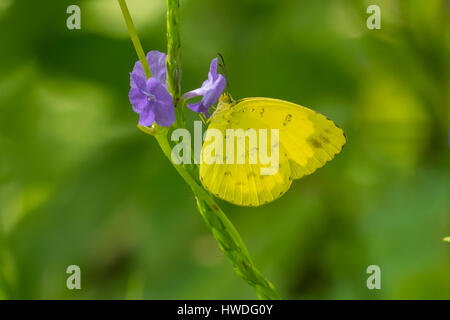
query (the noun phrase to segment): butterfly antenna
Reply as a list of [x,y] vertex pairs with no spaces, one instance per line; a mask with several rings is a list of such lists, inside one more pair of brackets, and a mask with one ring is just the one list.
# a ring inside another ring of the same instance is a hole
[[223,55],[219,52],[217,53],[220,59],[219,67],[220,67],[226,79],[226,92],[229,98],[230,97],[231,99],[230,95],[230,91],[231,91],[229,82],[229,78],[226,69],[225,61]]

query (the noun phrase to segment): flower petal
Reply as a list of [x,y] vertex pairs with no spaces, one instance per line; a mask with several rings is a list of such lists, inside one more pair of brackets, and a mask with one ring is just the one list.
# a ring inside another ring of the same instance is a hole
[[153,78],[147,79],[147,85],[146,90],[154,96],[155,100],[151,102],[155,109],[155,118],[157,123],[162,126],[167,127],[173,124],[175,120],[175,115],[172,97],[168,91],[166,86],[162,85],[159,81]]
[[138,87],[138,83],[137,85],[136,81],[143,83],[141,82],[146,80],[146,76],[141,63],[140,61],[137,61],[134,66],[133,70],[130,74],[130,87],[134,88]]
[[173,104],[173,100],[172,97],[168,91],[167,87],[159,82],[159,81],[153,78],[149,78],[147,81],[146,85],[145,90],[155,96],[156,100],[163,101],[168,104]]
[[210,70],[208,76],[208,80],[212,81],[216,79],[217,77],[217,71],[218,59],[216,58],[214,59],[213,59],[210,65]]
[[150,104],[147,104],[147,106],[140,114],[139,120],[139,124],[142,126],[148,126],[153,124],[155,120],[155,110],[154,105]]
[[205,80],[207,81],[204,81],[201,87],[188,92],[183,95],[184,99],[188,99],[200,96],[203,96],[208,90],[210,84],[209,80]]
[[160,82],[165,85],[166,83],[166,73],[167,75],[166,63],[167,55],[164,53],[154,50],[153,50],[148,53],[146,57],[149,64],[150,69],[152,73],[152,77],[157,79]]
[[132,73],[134,72],[130,73],[130,84],[131,88],[135,88],[144,89],[146,84],[146,79],[145,74],[142,78],[141,75],[138,73]]
[[155,116],[157,124],[161,126],[168,127],[172,125],[174,123],[175,119],[175,112],[174,108],[172,104],[167,104],[160,101],[155,102]]
[[216,103],[219,99],[226,85],[226,81],[224,77],[223,76],[219,74],[216,79],[208,89],[207,93],[203,96],[202,102],[209,107]]
[[128,92],[128,97],[133,108],[133,111],[137,113],[141,113],[144,109],[147,106],[148,102],[147,96],[142,93],[138,88],[131,88],[129,94]]
[[192,110],[197,113],[203,113],[208,119],[209,115],[209,107],[208,107],[201,102],[198,103],[190,104],[187,106]]

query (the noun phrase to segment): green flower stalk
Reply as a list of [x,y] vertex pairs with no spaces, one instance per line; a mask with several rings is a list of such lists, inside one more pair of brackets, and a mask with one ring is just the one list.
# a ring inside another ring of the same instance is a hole
[[118,0],[125,21],[128,29],[129,30],[129,34],[139,59],[141,62],[145,73],[148,79],[152,76],[149,66],[146,60],[145,54],[141,44],[135,28],[127,6],[125,0]]
[[171,93],[175,101],[175,107],[181,95],[181,58],[180,25],[179,11],[180,9],[179,0],[167,0],[167,44],[168,48],[167,53],[167,82],[169,92]]
[[183,103],[180,99],[181,95],[181,52],[180,29],[180,16],[179,12],[180,8],[179,0],[167,0],[167,58],[166,62],[167,72],[167,83],[168,89],[174,100],[176,126],[180,127],[184,127],[184,116],[182,111]]
[[[151,128],[137,125],[142,131],[155,137],[164,153],[180,175],[190,187],[195,196],[198,210],[212,233],[222,251],[232,264],[237,274],[255,289],[259,299],[282,299],[275,288],[262,274],[255,266],[242,239],[236,229],[208,192],[203,188],[198,178],[198,168],[192,165],[177,165],[172,162],[171,157],[172,147],[168,138],[170,131],[183,125],[182,110],[184,103],[181,96],[180,30],[179,7],[179,0],[167,0],[167,24],[168,56],[166,61],[167,71],[167,87],[174,100],[175,111],[177,116],[174,124],[169,128],[160,127],[155,123]],[[149,66],[126,5],[125,0],[118,0],[134,46],[148,79],[151,75]]]

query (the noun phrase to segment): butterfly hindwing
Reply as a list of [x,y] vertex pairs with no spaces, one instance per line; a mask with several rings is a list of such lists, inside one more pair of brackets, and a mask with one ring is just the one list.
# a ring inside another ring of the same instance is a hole
[[[249,164],[247,160],[244,164],[226,164],[226,160],[223,156],[223,164],[215,163],[209,164],[202,162],[200,166],[200,178],[204,186],[212,193],[220,198],[238,205],[249,206],[258,206],[273,201],[278,198],[289,189],[291,182],[289,175],[291,171],[289,167],[289,162],[286,157],[280,155],[279,167],[277,172],[272,175],[261,175],[261,167],[267,167],[260,164]],[[225,146],[225,136],[223,142]]]

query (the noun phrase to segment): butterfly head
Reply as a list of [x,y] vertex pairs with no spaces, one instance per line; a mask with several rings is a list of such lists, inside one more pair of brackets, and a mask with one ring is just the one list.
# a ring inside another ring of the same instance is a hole
[[235,101],[229,93],[230,92],[224,92],[220,97],[216,108],[215,109],[211,117],[212,118],[218,114],[229,109],[230,108],[236,103]]
[[226,70],[224,58],[223,58],[222,54],[218,53],[218,55],[220,59],[219,67],[221,68],[226,80],[226,87],[224,91],[221,95],[218,101],[218,103],[211,117],[212,118],[217,115],[217,114],[229,109],[230,108],[234,105],[236,104],[236,102],[232,97],[230,93],[229,79],[228,78]]

